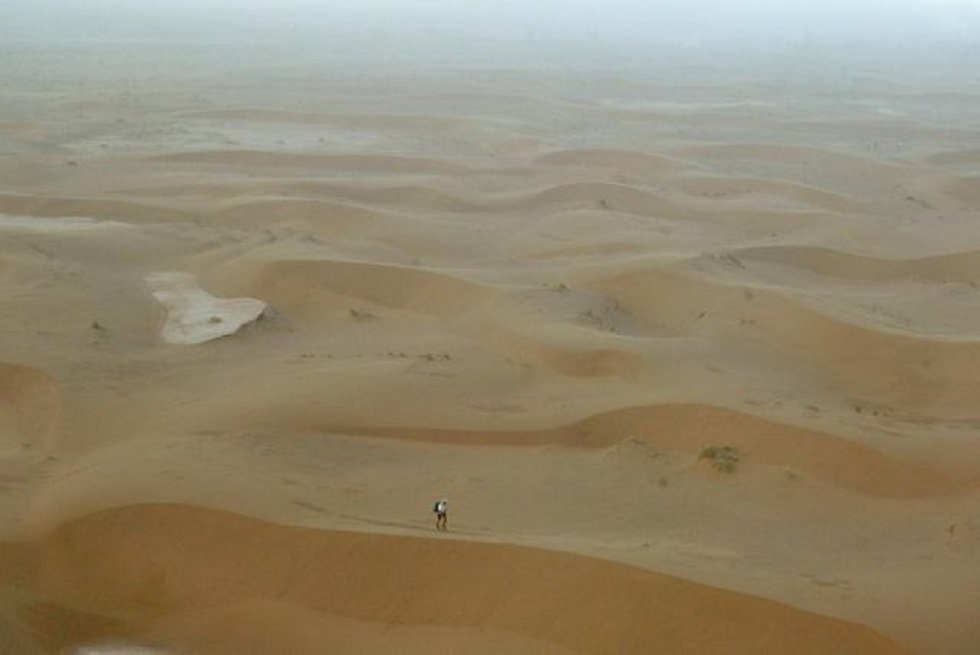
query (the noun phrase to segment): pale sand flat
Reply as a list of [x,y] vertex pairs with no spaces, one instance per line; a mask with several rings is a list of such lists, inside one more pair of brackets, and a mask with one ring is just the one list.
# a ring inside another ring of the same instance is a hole
[[146,279],[154,297],[166,308],[166,318],[160,333],[163,340],[168,343],[185,345],[198,344],[235,333],[243,326],[259,318],[266,309],[266,302],[251,298],[216,298],[199,287],[194,275],[177,272],[157,272],[147,275]]

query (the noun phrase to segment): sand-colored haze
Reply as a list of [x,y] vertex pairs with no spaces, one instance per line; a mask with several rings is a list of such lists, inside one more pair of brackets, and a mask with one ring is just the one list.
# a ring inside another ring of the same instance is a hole
[[[777,66],[713,71],[680,59],[620,68],[490,67],[475,62],[382,64],[294,51],[169,50],[121,46],[10,50],[0,65],[0,295],[0,653],[83,653],[142,648],[159,653],[904,653],[970,655],[980,649],[980,440],[980,194],[980,87],[968,67],[906,81],[901,65],[836,63],[802,76]],[[706,446],[733,447],[740,458],[729,474],[698,457]],[[440,495],[450,498],[449,532],[436,533],[429,507]]]

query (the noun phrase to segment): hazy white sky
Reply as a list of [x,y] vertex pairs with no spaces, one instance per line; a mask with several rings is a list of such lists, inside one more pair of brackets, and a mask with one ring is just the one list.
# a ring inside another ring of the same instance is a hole
[[202,26],[243,25],[252,20],[257,27],[324,25],[334,27],[401,29],[406,28],[448,29],[520,38],[534,36],[665,42],[762,41],[788,41],[804,39],[887,40],[915,38],[965,39],[980,42],[980,0],[23,0],[0,0],[0,23],[19,33],[51,23],[97,32],[100,24],[108,31],[135,28],[151,32],[155,24],[166,26],[171,34],[182,25],[199,30]]

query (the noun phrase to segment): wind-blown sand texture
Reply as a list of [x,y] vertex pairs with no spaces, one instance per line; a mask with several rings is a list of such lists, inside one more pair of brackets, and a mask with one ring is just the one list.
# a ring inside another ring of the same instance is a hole
[[[285,51],[117,47],[8,51],[0,59],[0,294],[0,652],[41,653],[900,653],[971,655],[980,650],[980,229],[980,83],[970,67],[907,78],[906,67],[800,59],[783,67],[650,60],[642,66],[572,68],[468,62],[387,65]],[[179,271],[177,304],[195,298],[218,302],[175,328],[155,298],[161,271]],[[726,473],[699,456],[707,446],[733,448],[739,461]],[[435,532],[431,502],[450,497],[449,532]]]

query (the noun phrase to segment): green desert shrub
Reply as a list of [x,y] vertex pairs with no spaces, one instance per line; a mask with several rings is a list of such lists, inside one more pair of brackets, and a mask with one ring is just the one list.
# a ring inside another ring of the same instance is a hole
[[708,445],[703,448],[699,456],[699,460],[706,459],[716,470],[727,473],[733,473],[739,458],[739,453],[733,446],[720,446]]

